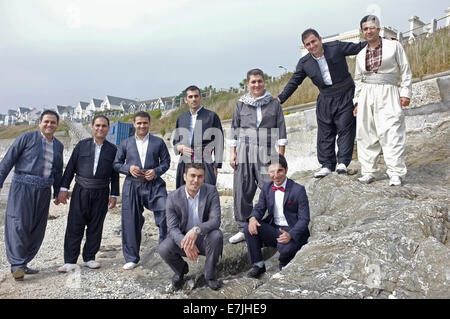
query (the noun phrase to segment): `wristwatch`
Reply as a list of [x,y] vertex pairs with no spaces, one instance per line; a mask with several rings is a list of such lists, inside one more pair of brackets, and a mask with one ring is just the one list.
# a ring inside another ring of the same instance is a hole
[[193,229],[196,234],[200,234],[201,232],[201,231],[200,227],[196,226],[194,226]]

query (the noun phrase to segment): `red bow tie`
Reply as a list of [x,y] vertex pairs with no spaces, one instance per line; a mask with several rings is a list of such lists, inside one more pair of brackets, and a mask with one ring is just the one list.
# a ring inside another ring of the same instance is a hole
[[285,192],[285,191],[284,187],[280,186],[281,187],[278,187],[274,185],[271,186],[271,187],[273,191],[275,191],[279,190],[283,192]]

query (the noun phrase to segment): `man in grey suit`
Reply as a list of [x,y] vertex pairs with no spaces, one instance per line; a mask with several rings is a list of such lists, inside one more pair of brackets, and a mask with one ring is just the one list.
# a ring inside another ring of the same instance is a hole
[[177,290],[183,287],[184,275],[189,272],[188,263],[181,257],[186,257],[192,261],[197,260],[199,254],[206,256],[204,273],[207,284],[212,290],[217,290],[222,286],[216,278],[215,267],[222,252],[223,246],[223,235],[220,229],[221,217],[221,211],[218,191],[215,186],[204,183],[205,175],[205,165],[201,163],[187,163],[184,178],[186,183],[168,195],[166,206],[166,212],[168,236],[158,247],[159,254],[175,273],[172,279],[173,287]]

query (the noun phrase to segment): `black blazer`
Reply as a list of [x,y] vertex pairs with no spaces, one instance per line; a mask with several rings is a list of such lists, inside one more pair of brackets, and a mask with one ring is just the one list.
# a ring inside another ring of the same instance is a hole
[[75,173],[80,176],[86,178],[107,180],[110,181],[111,189],[111,195],[119,196],[119,175],[113,168],[113,162],[115,158],[117,150],[116,146],[106,140],[105,140],[101,149],[99,160],[95,176],[93,175],[93,171],[95,155],[95,143],[93,138],[88,138],[82,140],[75,146],[64,173],[61,187],[69,188]]
[[[196,124],[194,128],[194,137],[191,143],[189,140],[190,136],[188,132],[190,128],[191,114],[189,110],[183,113],[178,117],[175,128],[173,141],[174,151],[175,154],[180,154],[175,147],[180,144],[193,148],[200,146],[204,148],[204,154],[214,153],[214,164],[217,168],[221,168],[222,164],[224,144],[224,140],[223,131],[220,119],[216,113],[203,107],[197,112]],[[211,128],[217,129],[213,131]],[[200,127],[199,123],[202,123]]]
[[[304,187],[290,179],[287,180],[287,181],[283,203],[283,212],[290,229],[287,231],[297,243],[305,242],[310,235],[308,225],[310,220],[309,203],[307,195]],[[255,217],[258,221],[262,221],[270,224],[274,224],[275,193],[271,188],[273,181],[264,185],[260,193],[259,201],[254,207],[251,214],[248,219]],[[263,218],[267,210],[268,214],[264,220]]]
[[367,44],[366,41],[358,43],[335,41],[323,43],[324,55],[326,59],[331,77],[333,85],[326,85],[323,80],[318,63],[310,53],[309,53],[300,59],[297,65],[296,70],[282,92],[279,96],[280,102],[283,103],[290,97],[306,77],[310,77],[312,81],[319,89],[319,90],[332,87],[345,80],[351,76],[348,70],[348,66],[345,57],[358,54]]

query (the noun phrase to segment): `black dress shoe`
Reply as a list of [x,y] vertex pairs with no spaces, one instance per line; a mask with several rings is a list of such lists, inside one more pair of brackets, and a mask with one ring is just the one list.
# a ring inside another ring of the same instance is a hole
[[23,269],[25,274],[30,275],[36,274],[39,273],[39,270],[30,268],[28,267],[24,267],[24,269]]
[[13,272],[12,273],[13,278],[17,281],[22,281],[24,278],[24,273],[25,275],[24,269],[20,268],[17,269]]
[[263,267],[259,267],[255,265],[254,265],[251,270],[247,273],[247,276],[253,278],[259,278],[262,274],[266,272],[265,264]]
[[182,271],[180,275],[176,274],[172,277],[172,284],[175,290],[178,290],[182,288],[184,283],[184,275],[188,273],[189,269],[188,265],[185,261],[185,264]]
[[213,290],[217,290],[221,288],[221,284],[218,280],[212,279],[213,280],[208,280],[207,283],[208,287],[209,287]]

